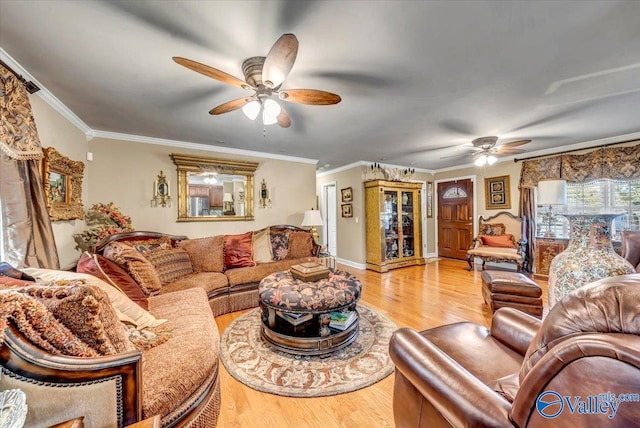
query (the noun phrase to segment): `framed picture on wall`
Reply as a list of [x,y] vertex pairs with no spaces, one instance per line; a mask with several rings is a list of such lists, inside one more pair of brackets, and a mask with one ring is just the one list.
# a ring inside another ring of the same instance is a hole
[[341,198],[342,202],[352,202],[353,200],[352,188],[350,187],[342,189],[341,190]]
[[341,207],[342,217],[353,217],[352,206],[352,204],[342,204]]
[[74,161],[58,153],[55,148],[51,147],[43,149],[44,157],[42,164],[42,172],[46,204],[49,215],[52,221],[64,221],[84,218],[84,210],[82,200],[82,184],[84,168],[83,162],[78,161]]
[[502,209],[511,209],[510,194],[510,187],[509,176],[498,176],[500,177],[485,178],[485,201],[487,210]]

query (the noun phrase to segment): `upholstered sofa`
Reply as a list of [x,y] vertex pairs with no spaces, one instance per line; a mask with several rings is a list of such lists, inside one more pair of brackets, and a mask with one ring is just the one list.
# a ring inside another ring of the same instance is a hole
[[[159,414],[163,427],[184,426],[197,428],[214,427],[220,410],[219,357],[219,335],[213,315],[258,306],[257,285],[264,276],[303,261],[314,260],[318,250],[308,231],[291,226],[277,226],[245,234],[196,239],[149,232],[136,232],[114,235],[100,243],[95,254],[83,254],[75,272],[23,269],[23,274],[31,275],[38,283],[0,281],[0,389],[19,388],[26,392],[29,411],[26,426],[45,427],[84,415],[86,427],[120,427]],[[255,235],[264,237],[266,231],[267,241],[254,240]],[[96,344],[92,348],[84,343]]]
[[499,263],[514,263],[518,271],[522,271],[527,265],[528,261],[526,257],[527,241],[524,231],[527,219],[515,216],[508,212],[503,211],[485,219],[482,215],[479,219],[479,234],[473,240],[466,257],[470,271],[476,258],[482,259],[482,269],[484,270],[486,262]]
[[19,389],[26,393],[28,409],[26,427],[45,427],[83,416],[85,426],[100,428],[120,427],[160,414],[163,427],[182,426],[202,428],[215,426],[220,408],[219,355],[219,334],[204,290],[197,288],[148,297],[147,302],[149,312],[144,310],[110,285],[99,279],[87,274],[39,269],[23,269],[25,273],[33,276],[37,282],[28,284],[4,285],[0,293],[0,319],[2,340],[0,344],[0,389]]
[[[420,332],[405,327],[394,333],[390,342],[390,355],[396,366],[393,404],[396,427],[448,427],[452,426],[501,427],[549,427],[637,426],[640,419],[640,405],[637,394],[640,379],[640,273],[604,279],[574,290],[554,306],[543,322],[514,308],[502,308],[495,311],[490,328],[468,322],[455,323]],[[623,398],[612,413],[611,394]],[[585,414],[585,406],[590,406],[590,414]]]
[[[154,232],[132,232],[115,234],[106,238],[96,246],[96,253],[118,260],[129,274],[130,278],[144,288],[146,283],[150,283],[148,272],[144,272],[144,268],[136,269],[136,260],[126,254],[122,257],[109,255],[109,251],[115,243],[138,243],[151,240],[166,239],[173,252],[183,249],[192,268],[188,268],[182,274],[175,269],[166,282],[158,286],[149,286],[151,294],[164,294],[179,290],[194,288],[201,288],[206,291],[214,316],[258,306],[258,285],[263,278],[277,271],[289,269],[292,265],[307,261],[318,261],[319,246],[315,242],[310,231],[289,225],[278,225],[238,235],[219,235],[211,237],[193,239]],[[162,264],[164,260],[151,260],[157,265]]]

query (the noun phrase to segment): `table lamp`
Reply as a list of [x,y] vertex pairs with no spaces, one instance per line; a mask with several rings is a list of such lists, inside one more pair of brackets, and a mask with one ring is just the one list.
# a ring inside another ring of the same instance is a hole
[[316,244],[320,245],[319,242],[319,237],[315,226],[323,226],[324,224],[322,217],[319,210],[312,210],[314,209],[305,211],[304,217],[301,225],[304,227],[309,227],[313,238]]
[[553,206],[561,206],[567,204],[567,184],[565,180],[547,180],[538,182],[538,205],[548,205],[548,211],[542,215],[543,219],[547,226],[545,237],[555,237],[555,233],[552,229],[553,222],[555,221],[556,215],[553,211]]

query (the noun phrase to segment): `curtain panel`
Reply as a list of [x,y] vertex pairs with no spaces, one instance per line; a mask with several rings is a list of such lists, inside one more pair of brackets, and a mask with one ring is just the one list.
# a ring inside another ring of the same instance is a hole
[[11,71],[0,65],[0,213],[2,253],[5,261],[17,267],[37,267],[53,269],[59,269],[59,261],[50,219],[47,211],[39,160],[44,157],[32,112],[28,94],[22,83]]

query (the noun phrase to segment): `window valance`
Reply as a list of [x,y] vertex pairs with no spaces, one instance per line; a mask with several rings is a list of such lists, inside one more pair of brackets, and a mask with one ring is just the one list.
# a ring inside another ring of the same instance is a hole
[[19,160],[40,159],[44,156],[38,135],[27,92],[22,83],[11,71],[0,65],[0,149],[13,159]]
[[627,180],[640,178],[640,144],[633,146],[600,148],[585,154],[578,154],[574,155],[566,154],[546,158],[523,161],[520,183],[520,187],[532,188],[537,186],[539,180],[564,179],[570,182],[580,183],[600,179],[618,179]]

